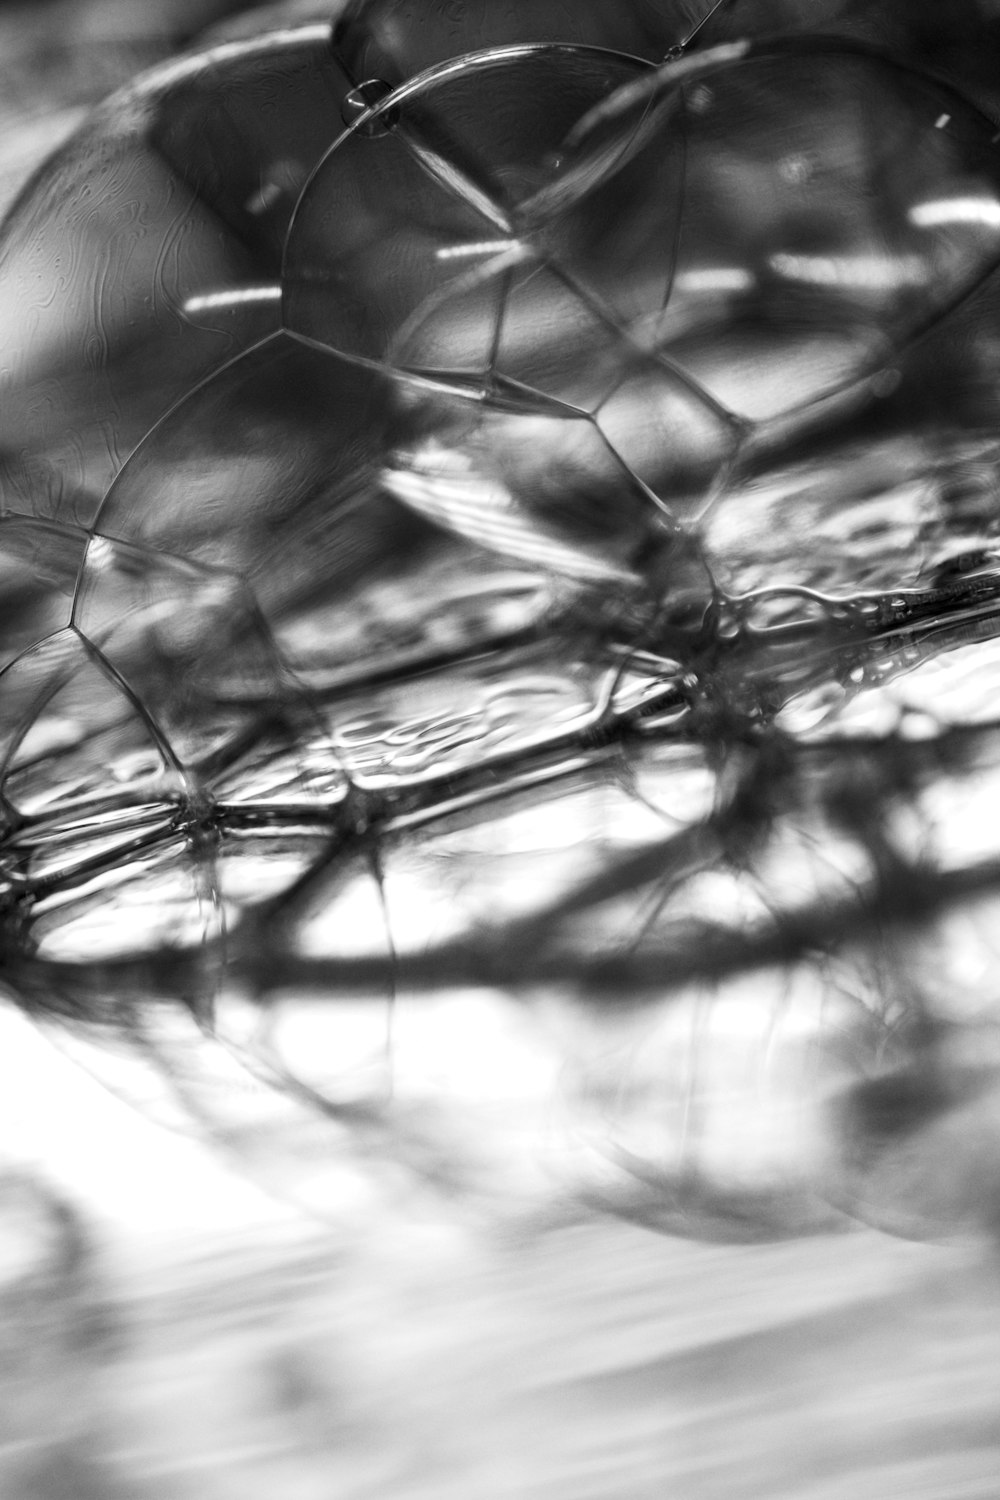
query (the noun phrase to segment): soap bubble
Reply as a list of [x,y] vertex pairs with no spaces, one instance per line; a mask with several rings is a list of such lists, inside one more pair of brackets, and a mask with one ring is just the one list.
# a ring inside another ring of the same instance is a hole
[[[1000,149],[979,95],[923,67],[918,32],[892,8],[812,10],[750,6],[578,6],[567,33],[561,7],[405,6],[376,0],[329,21],[270,26],[160,68],[107,102],[25,188],[0,236],[0,319],[6,348],[0,426],[0,859],[5,967],[22,1002],[78,1037],[122,1038],[159,1059],[165,1089],[252,1157],[271,1158],[310,1202],[328,1203],[336,1155],[359,1138],[475,1195],[544,1204],[583,1198],[676,1231],[736,1237],[807,1232],[860,1213],[908,1233],[977,1217],[978,1180],[941,1192],[939,1145],[994,1078],[981,1047],[993,997],[962,977],[991,965],[992,854],[955,841],[963,797],[990,795],[993,716],[977,711],[995,646]],[[918,1136],[927,1148],[899,1190],[890,1163]]]

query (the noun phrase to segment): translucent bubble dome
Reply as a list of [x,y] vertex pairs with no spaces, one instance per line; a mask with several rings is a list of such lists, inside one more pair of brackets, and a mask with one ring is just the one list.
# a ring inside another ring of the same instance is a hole
[[113,1053],[116,1036],[158,1057],[165,1088],[253,1154],[271,1155],[314,1203],[335,1200],[345,1139],[365,1139],[479,1195],[612,1206],[683,1233],[799,1233],[857,1214],[909,1233],[983,1217],[978,1145],[961,1171],[940,1172],[961,1141],[980,1141],[995,1073],[995,843],[982,818],[995,792],[1000,136],[969,59],[930,71],[901,7],[780,7],[686,5],[492,6],[371,2],[328,20],[266,26],[155,71],[109,101],[26,188],[0,237],[0,917],[5,971],[21,1002]]

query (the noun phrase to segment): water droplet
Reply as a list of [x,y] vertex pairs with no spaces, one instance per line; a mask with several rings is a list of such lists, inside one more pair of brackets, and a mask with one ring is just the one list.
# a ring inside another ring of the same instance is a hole
[[341,108],[342,118],[346,126],[354,128],[356,134],[369,139],[374,139],[392,132],[399,124],[399,111],[394,106],[366,120],[369,113],[393,92],[391,85],[380,79],[369,79],[351,89],[344,98]]

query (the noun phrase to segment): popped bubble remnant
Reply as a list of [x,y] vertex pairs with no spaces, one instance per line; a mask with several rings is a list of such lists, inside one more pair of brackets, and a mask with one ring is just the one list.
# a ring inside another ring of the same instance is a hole
[[[776,36],[757,5],[581,5],[569,33],[560,6],[408,8],[376,0],[328,23],[278,28],[163,67],[106,103],[24,191],[0,238],[0,320],[6,343],[0,437],[0,915],[5,971],[25,1006],[84,1035],[126,1037],[161,1059],[165,1087],[321,1206],[332,1189],[315,1135],[370,1137],[474,1195],[600,1203],[678,1232],[740,1237],[804,1233],[859,1214],[908,1233],[981,1220],[982,1180],[944,1193],[940,1165],[958,1115],[974,1138],[994,1076],[990,937],[997,854],[974,809],[995,795],[996,745],[1000,147],[978,83],[927,71],[898,6],[848,7],[783,6]],[[872,1098],[936,1099],[883,1131]],[[890,1170],[901,1140],[921,1170]]]

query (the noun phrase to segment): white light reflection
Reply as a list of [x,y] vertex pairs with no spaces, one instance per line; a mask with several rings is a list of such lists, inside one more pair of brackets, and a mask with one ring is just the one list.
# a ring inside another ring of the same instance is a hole
[[92,572],[106,572],[112,570],[115,564],[115,550],[113,545],[106,537],[96,534],[90,540],[87,550],[87,567]]
[[187,299],[183,305],[183,311],[188,314],[221,308],[227,308],[242,304],[259,304],[281,301],[282,290],[279,285],[271,286],[238,288],[198,295]]
[[756,280],[752,273],[745,269],[737,267],[709,267],[680,273],[675,278],[675,290],[690,294],[737,293],[752,290],[756,284]]
[[845,289],[888,290],[902,286],[924,285],[928,279],[928,268],[921,257],[914,255],[897,257],[870,255],[824,256],[778,253],[769,257],[768,262],[771,269],[784,278],[814,285],[837,286]]
[[960,224],[979,225],[990,228],[1000,228],[1000,202],[992,198],[978,197],[964,197],[929,201],[915,205],[908,212],[909,221],[918,228],[929,228]]
[[452,260],[501,253],[522,248],[519,240],[507,238],[439,248],[435,253],[438,260]]
[[487,549],[528,564],[579,580],[594,580],[630,584],[635,580],[629,571],[613,562],[563,540],[525,513],[503,481],[465,466],[460,456],[432,440],[410,456],[406,467],[386,468],[381,479],[388,492],[420,514]]

